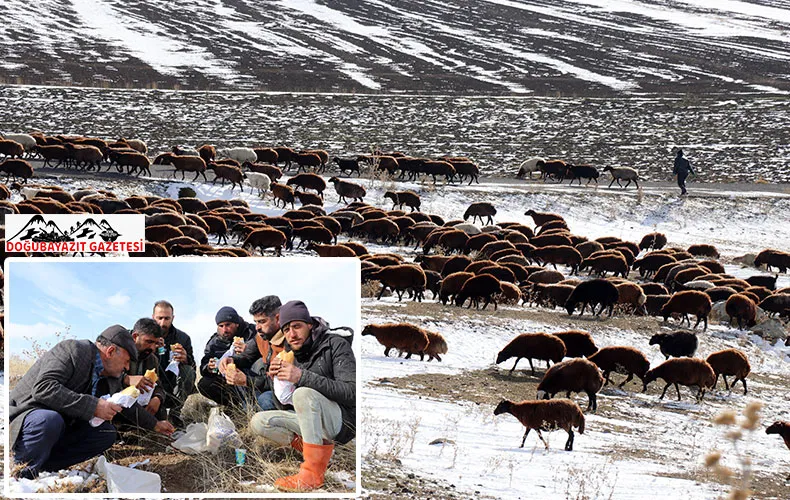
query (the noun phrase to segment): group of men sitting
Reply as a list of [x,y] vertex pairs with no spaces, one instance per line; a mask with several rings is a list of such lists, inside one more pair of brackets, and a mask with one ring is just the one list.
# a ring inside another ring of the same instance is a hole
[[[273,294],[254,301],[249,310],[256,324],[249,324],[231,307],[222,307],[216,314],[217,329],[206,345],[199,369],[201,377],[197,382],[196,364],[189,335],[173,326],[173,306],[165,300],[155,303],[152,318],[140,318],[130,331],[118,324],[107,328],[95,340],[63,340],[41,356],[11,391],[9,404],[10,440],[18,477],[34,478],[42,471],[58,471],[103,453],[118,439],[116,425],[131,425],[170,436],[182,422],[181,409],[186,398],[197,391],[222,405],[243,413],[253,410],[250,429],[280,446],[291,446],[304,456],[298,474],[277,479],[274,486],[286,491],[310,491],[323,485],[324,475],[336,443],[343,445],[355,437],[356,385],[356,362],[348,338],[333,333],[324,319],[312,316],[302,301],[291,301],[284,304]],[[118,393],[130,385],[145,393],[153,393],[144,405],[136,403],[127,408],[101,397]]]

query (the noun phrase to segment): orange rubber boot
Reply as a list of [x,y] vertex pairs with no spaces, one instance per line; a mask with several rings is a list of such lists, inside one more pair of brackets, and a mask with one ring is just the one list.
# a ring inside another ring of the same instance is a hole
[[324,483],[324,475],[333,452],[334,444],[322,445],[318,445],[307,443],[303,443],[303,448],[304,462],[300,465],[300,470],[297,474],[277,479],[274,484],[280,490],[292,492],[304,492],[313,490],[321,487]]
[[303,453],[303,443],[302,439],[299,435],[294,433],[294,435],[290,443],[291,447],[301,453]]

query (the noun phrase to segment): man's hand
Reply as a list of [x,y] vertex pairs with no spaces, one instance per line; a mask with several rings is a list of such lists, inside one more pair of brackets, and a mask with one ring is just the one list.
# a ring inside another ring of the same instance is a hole
[[226,368],[229,363],[233,363],[233,358],[231,357],[225,357],[220,360],[219,367],[220,373],[224,375],[226,372]]
[[230,385],[242,386],[246,386],[247,382],[247,378],[243,371],[236,369],[233,374],[225,373],[226,383]]
[[99,399],[96,409],[94,412],[94,416],[100,418],[104,420],[112,420],[116,414],[122,410],[121,406],[108,400],[103,399]]
[[171,346],[171,352],[175,353],[174,360],[180,363],[187,363],[188,359],[187,354],[183,346],[177,344],[175,348]]
[[300,368],[292,364],[282,361],[279,369],[276,374],[276,376],[278,379],[291,382],[295,384],[300,380],[302,372]]
[[174,427],[170,422],[162,420],[164,421],[158,421],[154,428],[156,432],[169,436],[175,431]]
[[234,340],[233,345],[232,343],[234,350],[234,354],[239,354],[244,351],[245,345],[244,341],[243,340],[239,340],[238,342]]
[[212,357],[211,359],[210,357],[208,364],[207,363],[207,368],[209,371],[213,371],[217,366],[216,359]]
[[129,376],[129,384],[134,386],[141,392],[145,392],[149,389],[154,387],[154,382],[151,381],[143,376]]
[[158,411],[161,405],[161,399],[158,397],[152,397],[152,398],[148,404],[145,408],[151,415],[155,415]]

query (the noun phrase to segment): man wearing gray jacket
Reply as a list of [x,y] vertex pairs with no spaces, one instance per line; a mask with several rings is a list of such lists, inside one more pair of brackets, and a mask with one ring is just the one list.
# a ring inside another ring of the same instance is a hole
[[[130,332],[118,324],[103,331],[94,343],[89,340],[64,340],[42,355],[28,371],[10,393],[9,409],[10,427],[10,444],[16,464],[27,464],[16,474],[21,478],[36,478],[40,471],[58,471],[100,454],[115,442],[116,430],[110,420],[124,408],[100,397],[122,390],[120,376],[129,366],[129,361],[137,359],[137,350]],[[95,416],[105,421],[95,428],[89,422]]]

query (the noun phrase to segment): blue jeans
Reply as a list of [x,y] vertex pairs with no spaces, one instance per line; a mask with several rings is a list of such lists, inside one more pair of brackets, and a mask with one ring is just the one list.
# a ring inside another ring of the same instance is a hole
[[38,409],[32,411],[25,416],[21,431],[13,449],[15,463],[28,463],[18,474],[20,478],[36,478],[40,471],[57,471],[99,455],[112,446],[116,439],[116,429],[108,420],[97,427],[91,427],[87,421],[78,421],[68,426],[62,415],[56,411],[45,409]]
[[274,401],[273,391],[269,390],[264,392],[257,395],[257,400],[261,411],[275,410],[276,408]]

